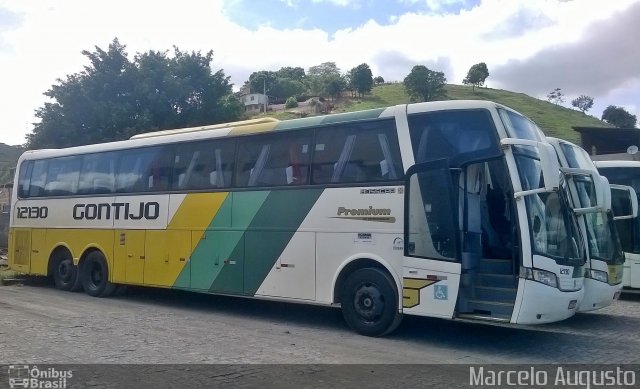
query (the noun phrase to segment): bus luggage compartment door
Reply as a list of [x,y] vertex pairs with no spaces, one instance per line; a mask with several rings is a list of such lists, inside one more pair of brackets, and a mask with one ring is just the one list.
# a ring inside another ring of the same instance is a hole
[[144,281],[145,249],[145,230],[116,230],[116,241],[114,247],[114,254],[115,262],[114,269],[115,275],[114,280],[120,283],[124,277],[124,283],[131,284],[143,285]]
[[10,267],[14,270],[26,273],[30,273],[30,263],[31,241],[31,229],[14,229],[12,232],[12,237],[13,241],[12,250],[10,254]]

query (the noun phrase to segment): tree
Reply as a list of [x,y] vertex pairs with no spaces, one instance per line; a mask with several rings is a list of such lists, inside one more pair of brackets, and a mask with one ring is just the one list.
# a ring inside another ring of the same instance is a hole
[[636,126],[637,120],[636,116],[631,114],[622,107],[610,105],[603,112],[602,116],[602,120],[610,124],[620,128],[632,128]]
[[307,76],[312,77],[321,77],[325,78],[333,76],[338,76],[341,74],[340,70],[334,62],[326,62],[319,65],[310,67],[307,73]]
[[275,72],[276,77],[299,81],[303,81],[306,75],[304,69],[300,67],[283,67]]
[[321,96],[327,96],[338,97],[341,92],[345,90],[347,84],[339,69],[334,62],[326,62],[319,65],[310,67],[306,74],[305,81],[310,92],[310,93]]
[[275,99],[280,101],[284,100],[289,97],[293,96],[297,96],[303,94],[305,90],[304,84],[300,81],[292,79],[286,78],[277,78],[271,89],[270,93]]
[[96,46],[94,52],[82,51],[90,63],[82,71],[58,80],[45,94],[53,100],[36,110],[36,116],[40,121],[34,124],[34,131],[26,137],[29,148],[62,147],[125,139],[137,133],[165,129],[195,126],[236,120],[240,118],[244,110],[242,103],[233,96],[229,79],[222,70],[213,72],[211,66],[213,51],[203,55],[199,52],[182,52],[175,46],[171,57],[165,52],[151,51],[136,55],[133,61],[129,61],[125,45],[114,39],[106,51]]
[[252,72],[249,78],[249,86],[252,93],[261,93],[265,92],[267,95],[273,95],[273,90],[275,86],[277,81],[277,77],[275,72],[271,71],[263,71]]
[[300,68],[284,67],[275,72],[265,70],[254,72],[250,75],[248,83],[251,92],[256,93],[265,93],[276,101],[284,101],[289,97],[303,94],[305,90],[305,86],[303,82],[305,78],[304,69]]
[[561,88],[555,88],[554,90],[550,92],[547,96],[548,101],[553,103],[557,105],[562,103],[565,101],[563,91],[562,93]]
[[380,85],[378,84],[383,84],[385,81],[383,77],[382,76],[378,76],[373,79],[373,80],[375,84]]
[[575,99],[571,102],[572,106],[576,107],[584,113],[589,110],[593,106],[594,102],[593,98],[589,96],[583,95],[581,95]]
[[342,76],[338,75],[339,76],[332,76],[327,78],[325,87],[323,93],[331,97],[336,98],[340,97],[342,93],[346,88],[347,84],[345,80]]
[[429,101],[434,100],[440,97],[444,94],[444,86],[446,82],[446,78],[442,72],[433,71],[422,65],[415,65],[412,69],[409,75],[406,76],[403,83],[408,93],[414,101]]
[[349,72],[349,83],[352,88],[361,96],[366,93],[370,92],[373,86],[373,79],[371,70],[368,64],[364,63],[352,68]]
[[475,86],[479,87],[484,85],[484,83],[489,76],[489,72],[486,63],[482,62],[481,63],[475,64],[470,68],[467,75],[463,81],[463,84],[471,84],[473,92],[475,92]]

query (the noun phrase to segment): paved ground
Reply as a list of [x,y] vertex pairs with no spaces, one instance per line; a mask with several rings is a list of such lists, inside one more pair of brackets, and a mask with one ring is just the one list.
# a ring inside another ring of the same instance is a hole
[[0,286],[0,362],[55,363],[412,363],[640,363],[640,297],[630,296],[601,311],[580,315],[560,323],[524,328],[500,327],[435,319],[408,317],[394,334],[385,338],[367,338],[351,332],[344,324],[339,309],[149,289],[131,290],[124,295],[106,299],[94,298],[81,293],[60,292],[48,285]]

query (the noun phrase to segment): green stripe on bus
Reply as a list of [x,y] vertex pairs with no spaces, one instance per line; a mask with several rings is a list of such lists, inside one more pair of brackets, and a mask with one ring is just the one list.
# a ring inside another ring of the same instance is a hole
[[[210,291],[222,291],[254,295],[271,270],[278,259],[303,221],[322,193],[323,189],[303,189],[299,190],[287,190],[271,191],[245,232],[231,256],[237,261],[235,265],[230,264],[221,271],[211,286]],[[242,270],[238,267],[240,260],[243,264]],[[242,275],[241,280],[238,275]]]
[[[230,193],[220,209],[210,224],[206,233],[194,249],[188,266],[183,269],[174,286],[178,288],[188,288],[208,290],[223,268],[230,267],[237,269],[242,267],[242,258],[234,258],[234,252],[243,240],[244,231],[249,225],[269,194],[268,190],[257,192],[242,192]],[[233,224],[231,224],[231,217],[233,209]]]
[[274,131],[293,129],[308,127],[316,126],[321,124],[324,116],[316,116],[312,117],[306,118],[287,120],[278,123],[274,129]]
[[362,120],[373,119],[378,118],[385,108],[380,108],[376,109],[371,109],[369,110],[352,112],[340,114],[324,116],[322,124],[326,124],[344,122],[357,121]]
[[274,131],[284,130],[298,128],[302,128],[334,123],[364,120],[378,118],[385,108],[377,108],[368,110],[344,113],[325,116],[317,116],[306,118],[296,119],[279,122],[274,129]]

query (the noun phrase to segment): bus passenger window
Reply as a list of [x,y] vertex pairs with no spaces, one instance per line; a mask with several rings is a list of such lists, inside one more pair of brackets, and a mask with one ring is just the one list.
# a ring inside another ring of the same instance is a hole
[[352,183],[375,182],[390,180],[398,180],[402,175],[402,168],[399,147],[394,122],[387,120],[379,121],[344,124],[337,124],[333,126],[317,130],[313,168],[313,183],[317,184],[336,183]]
[[84,155],[80,176],[78,190],[78,194],[108,194],[114,192],[115,176],[115,169],[117,161],[117,153],[112,152],[102,153]]
[[29,186],[31,178],[33,167],[33,161],[25,161],[20,164],[19,170],[18,198],[25,198],[29,197]]
[[66,196],[78,193],[77,192],[81,161],[81,157],[77,156],[57,158],[49,160],[47,175],[47,181],[45,185],[45,196]]
[[31,177],[29,191],[29,197],[38,197],[44,195],[44,190],[46,179],[48,160],[39,160],[34,162],[33,171]]
[[238,156],[238,169],[236,173],[236,186],[257,187],[307,184],[308,178],[310,132],[306,131],[302,133],[289,134],[283,133],[264,135],[242,139],[240,144]]
[[173,176],[171,184],[172,190],[197,190],[218,188],[222,188],[230,186],[232,173],[234,164],[235,145],[235,141],[231,139],[222,139],[224,140],[204,141],[184,143],[177,146],[173,162]]
[[167,156],[165,152],[166,148],[162,147],[149,147],[147,148],[135,149],[122,153],[119,159],[120,162],[116,179],[116,191],[125,193],[129,192],[145,192],[162,190],[166,185],[170,172],[166,167]]

